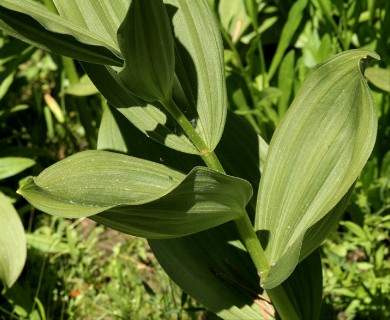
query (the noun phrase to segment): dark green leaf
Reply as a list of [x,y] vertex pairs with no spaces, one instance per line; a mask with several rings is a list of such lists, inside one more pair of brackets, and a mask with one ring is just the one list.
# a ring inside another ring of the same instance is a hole
[[133,95],[130,91],[126,89],[116,73],[111,67],[98,65],[87,63],[82,63],[83,67],[95,85],[112,106],[116,108],[136,127],[147,136],[157,141],[166,146],[183,152],[195,154],[199,152],[197,150],[186,136],[182,135],[180,131],[176,132],[176,126],[173,122],[172,118],[167,114],[156,105],[149,104]]
[[0,29],[17,38],[41,48],[55,53],[71,57],[77,59],[96,63],[121,66],[123,61],[119,49],[115,46],[115,42],[104,39],[97,34],[79,25],[71,22],[50,11],[42,5],[35,1],[27,0],[2,0],[0,3]]
[[125,65],[123,69],[119,74],[125,86],[135,95],[147,101],[154,102],[154,101],[167,102],[171,100],[175,66],[174,43],[170,24],[166,10],[162,0],[132,0],[127,14],[118,31],[118,42],[125,61]]

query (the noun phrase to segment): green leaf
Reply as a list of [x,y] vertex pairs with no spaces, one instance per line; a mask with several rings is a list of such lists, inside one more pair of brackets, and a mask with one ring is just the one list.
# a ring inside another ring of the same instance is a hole
[[114,47],[118,48],[117,39],[117,30],[124,19],[129,6],[129,0],[95,0],[91,1],[79,0],[70,1],[66,0],[53,0],[53,1],[60,16],[75,24],[86,28],[91,32],[97,34]]
[[118,122],[120,121],[124,122],[128,125],[130,124],[124,119],[116,119],[113,113],[114,111],[107,105],[104,109],[99,129],[97,149],[102,150],[107,150],[116,151],[122,153],[128,153],[128,149],[126,144],[126,140],[121,131]]
[[[105,111],[103,115],[102,123],[99,129],[98,144],[98,149],[104,149],[128,154],[135,157],[163,164],[169,167],[188,174],[194,167],[203,165],[204,163],[200,157],[192,154],[185,153],[168,148],[152,139],[146,138],[144,134],[139,130],[119,111],[116,108],[109,106],[109,112]],[[124,139],[127,137],[131,137],[131,139]]]
[[85,151],[69,157],[47,168],[36,178],[30,177],[18,192],[37,208],[50,214],[71,218],[86,217],[108,209],[117,205],[138,204],[152,201],[159,198],[180,182],[185,176],[164,166],[131,157],[104,151]]
[[88,30],[84,25],[83,21],[78,21],[74,23],[65,18],[53,13],[43,6],[35,1],[27,0],[0,0],[0,29],[17,38],[40,48],[59,54],[67,56],[84,61],[110,65],[121,66],[123,62],[120,51],[116,44],[115,39],[109,41],[101,36],[93,30]]
[[380,89],[385,91],[390,92],[390,71],[389,69],[379,68],[367,68],[364,74],[370,82]]
[[[167,11],[174,26],[175,44],[175,74],[173,86],[173,98],[181,110],[192,123],[196,126],[196,130],[210,150],[214,150],[220,139],[224,128],[227,105],[222,46],[218,27],[215,23],[213,14],[204,0],[197,2],[171,1],[166,4]],[[95,85],[110,103],[117,108],[139,129],[149,137],[171,148],[188,153],[198,154],[199,152],[182,132],[171,116],[159,104],[153,105],[137,97],[127,89],[112,68],[83,63],[83,67]]]
[[311,320],[319,319],[322,299],[322,271],[321,258],[318,250],[317,250],[299,264],[288,279],[276,288],[268,290],[267,291],[273,303],[276,308],[281,319],[313,319]]
[[165,0],[169,17],[172,19],[175,41],[175,51],[176,63],[175,70],[176,76],[173,96],[176,103],[186,116],[196,124],[196,130],[211,152],[216,147],[223,133],[226,118],[227,106],[227,99],[224,70],[223,46],[219,28],[207,0],[192,1],[180,0]]
[[278,42],[278,45],[270,66],[268,74],[269,80],[273,77],[279,65],[283,58],[284,53],[289,46],[294,35],[295,35],[303,17],[303,13],[307,5],[308,0],[299,0],[294,3],[289,12],[287,20],[283,28],[282,33]]
[[91,218],[115,229],[138,236],[153,238],[168,238],[182,236],[207,229],[237,218],[245,212],[245,207],[253,193],[249,183],[242,179],[228,176],[203,167],[196,167],[186,176],[163,165],[132,157],[104,151],[85,151],[70,157],[46,169],[36,178],[31,178],[17,191],[37,208],[51,214],[71,218],[97,215]]
[[[264,319],[260,305],[265,306],[258,294],[266,294],[260,287],[257,273],[250,258],[239,239],[239,235],[233,223],[227,223],[219,227],[189,236],[170,240],[149,240],[150,245],[159,262],[168,274],[182,289],[223,319]],[[268,320],[275,318],[268,314]]]
[[[307,230],[326,215],[344,196],[355,181],[366,162],[375,143],[377,124],[374,102],[365,79],[362,75],[363,60],[371,56],[379,59],[375,53],[361,50],[352,50],[340,54],[316,67],[308,76],[301,89],[272,138],[259,191],[255,226],[266,246],[266,254],[270,262],[271,270],[268,278],[261,279],[265,288],[272,288],[287,278],[298,262],[300,247],[304,236]],[[272,271],[273,267],[277,268],[277,272]]]
[[176,150],[188,153],[196,154],[198,151],[185,135],[176,132],[177,129],[171,117],[162,110],[156,105],[149,104],[133,95],[130,91],[126,89],[116,73],[111,67],[86,63],[81,63],[84,69],[95,85],[112,106],[116,108],[135,126],[148,137],[149,137],[160,143]]
[[278,104],[277,108],[279,117],[283,117],[287,110],[290,100],[294,86],[295,70],[295,51],[291,50],[286,54],[281,63],[278,74],[278,88],[281,90],[282,94],[278,100]]
[[125,60],[125,65],[119,75],[125,86],[134,94],[144,100],[152,102],[156,101],[167,102],[171,100],[175,66],[174,43],[169,19],[162,0],[132,0],[128,11],[124,20],[118,30],[118,40],[120,48]]
[[10,201],[4,194],[0,192],[0,279],[2,280],[6,287],[10,288],[16,281],[23,269],[25,262],[27,253],[24,229],[18,214],[12,205]]
[[334,208],[326,215],[307,230],[304,236],[300,253],[299,261],[301,261],[310,255],[328,236],[331,232],[336,230],[340,219],[342,215],[350,200],[354,190],[355,185],[354,183],[348,191]]
[[[216,228],[186,237],[168,240],[149,240],[152,249],[160,264],[173,280],[185,291],[223,319],[263,319],[262,311],[259,305],[265,304],[256,294],[265,294],[263,290],[259,285],[259,278],[252,262],[241,241],[236,228],[233,223],[227,223]],[[246,179],[252,183],[255,190],[260,179],[260,172],[259,167],[266,155],[268,146],[246,123],[229,111],[224,133],[218,146],[216,152],[223,166],[228,173]],[[251,212],[251,204],[246,207]],[[268,315],[268,319],[273,319],[272,315]]]
[[[240,241],[238,233],[233,223],[226,223],[218,227],[189,236],[167,240],[149,240],[154,252],[163,268],[185,291],[221,317],[228,319],[262,319],[260,307],[256,303],[253,291],[262,294],[257,273],[249,256]],[[250,126],[231,112],[228,112],[227,122],[222,139],[215,151],[228,174],[238,176],[251,182],[256,190],[260,179],[259,165],[265,158],[268,146],[253,130]],[[123,116],[117,112],[113,112],[122,136],[132,136],[126,142],[128,152],[134,156],[161,161],[168,166],[184,172],[189,172],[199,160],[198,156],[181,153],[163,146],[150,139],[142,139],[141,133],[136,130],[131,130],[132,125],[126,125],[126,120],[122,121]],[[238,277],[227,265],[225,261],[229,261],[250,284],[246,289],[216,275],[214,271],[220,271],[237,281],[242,283],[242,278]],[[114,149],[116,141],[110,146],[107,138],[106,148]],[[247,207],[253,207],[251,202]]]
[[326,215],[312,226],[292,244],[275,263],[272,267],[264,283],[267,287],[272,288],[279,285],[285,279],[287,274],[293,273],[296,264],[307,258],[311,254],[318,248],[331,232],[335,230],[338,223],[351,197],[354,187],[353,185],[336,206]]
[[95,221],[125,233],[152,239],[172,238],[190,234],[205,230],[235,219],[245,212],[245,207],[252,194],[252,187],[244,180],[224,175],[203,167],[196,167],[188,175],[174,190],[157,200],[141,205],[129,206],[114,208],[91,217]]
[[4,157],[0,158],[0,180],[3,179],[10,177],[19,173],[34,165],[35,165],[35,161],[31,159],[27,158],[19,157]]
[[88,76],[85,73],[80,79],[78,83],[71,85],[65,89],[65,93],[70,95],[82,97],[98,94],[99,92]]

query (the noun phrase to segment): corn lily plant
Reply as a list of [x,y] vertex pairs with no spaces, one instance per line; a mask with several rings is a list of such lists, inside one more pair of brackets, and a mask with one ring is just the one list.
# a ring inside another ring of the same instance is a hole
[[361,50],[343,52],[315,67],[309,74],[275,133],[269,145],[249,126],[228,110],[225,85],[223,50],[219,29],[207,0],[85,0],[81,1],[53,0],[57,12],[53,13],[40,4],[30,0],[0,0],[0,28],[11,35],[43,49],[79,60],[83,68],[108,103],[100,127],[97,150],[85,151],[66,158],[43,171],[39,176],[29,178],[18,192],[37,208],[52,215],[70,218],[86,217],[125,233],[147,238],[159,262],[172,279],[187,292],[223,319],[314,319],[319,317],[322,289],[321,260],[317,249],[337,223],[350,197],[355,182],[374,146],[377,123],[374,102],[363,74],[364,68],[371,59],[380,59],[375,53]]

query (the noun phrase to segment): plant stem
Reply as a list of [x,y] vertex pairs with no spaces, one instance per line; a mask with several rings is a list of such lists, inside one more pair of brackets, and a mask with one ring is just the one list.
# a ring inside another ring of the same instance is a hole
[[[161,102],[169,113],[170,113],[179,124],[183,130],[194,144],[206,165],[210,168],[222,173],[226,173],[225,172],[218,158],[214,152],[209,150],[209,149],[190,122],[172,99],[168,102]],[[255,232],[251,222],[247,213],[245,211],[238,219],[234,220],[241,238],[248,251],[260,277],[264,279],[268,274],[270,267],[267,259]]]
[[178,107],[172,98],[169,102],[161,102],[169,113],[170,113],[179,124],[185,133],[190,139],[198,150],[200,155],[207,166],[222,173],[226,173],[225,172],[219,160],[213,151],[211,151],[196,131],[193,126]]
[[250,255],[259,275],[261,279],[265,279],[270,269],[270,264],[269,266],[268,260],[253,228],[252,224],[249,219],[248,214],[245,212],[242,216],[235,221],[237,227],[242,240],[244,243]]

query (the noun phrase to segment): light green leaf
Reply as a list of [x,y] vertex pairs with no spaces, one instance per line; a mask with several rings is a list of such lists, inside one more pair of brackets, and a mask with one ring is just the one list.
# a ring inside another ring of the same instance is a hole
[[172,118],[161,110],[162,106],[149,104],[133,95],[130,91],[126,89],[116,73],[111,67],[86,63],[81,63],[84,69],[95,85],[112,106],[116,108],[136,127],[147,136],[162,144],[179,151],[195,154],[199,152],[189,140],[189,139],[178,131],[178,125],[173,124]]
[[385,91],[390,92],[390,71],[389,69],[379,68],[367,68],[364,73],[368,80],[377,87]]
[[280,282],[284,280],[287,274],[291,274],[294,270],[296,264],[307,258],[311,254],[318,248],[331,232],[335,230],[342,215],[351,197],[351,195],[354,189],[354,184],[336,206],[326,215],[307,230],[306,233],[296,240],[294,244],[287,250],[284,253],[272,267],[267,278],[264,283],[266,286],[272,288],[280,284]]
[[82,97],[93,95],[99,93],[99,92],[88,76],[85,73],[80,79],[78,83],[71,85],[65,89],[65,93],[70,95]]
[[224,71],[223,47],[220,32],[213,13],[210,8],[207,0],[192,1],[180,0],[165,0],[168,14],[172,20],[175,38],[176,76],[176,87],[180,86],[182,94],[178,97],[174,87],[174,99],[178,106],[182,109],[189,119],[196,121],[196,130],[210,150],[214,150],[222,135],[225,123],[227,108],[227,100]]
[[2,157],[4,158],[0,158],[0,180],[3,179],[10,177],[19,173],[34,165],[35,165],[35,161],[31,159],[27,158],[19,157]]
[[0,0],[0,28],[12,36],[46,50],[59,54],[71,57],[77,59],[97,63],[121,66],[123,62],[120,51],[115,44],[115,39],[108,41],[93,30],[89,30],[80,23],[73,23],[67,19],[59,16],[37,2],[29,0]]
[[12,205],[10,201],[4,194],[0,192],[0,279],[2,280],[6,287],[11,288],[21,273],[25,263],[27,253],[24,229],[18,214]]
[[93,33],[97,34],[114,47],[118,48],[117,39],[117,31],[125,16],[129,6],[129,0],[95,0],[91,1],[81,0],[75,0],[71,1],[67,0],[53,0],[53,1],[60,16],[75,24],[86,28]]
[[[255,228],[262,236],[262,241],[266,241],[266,254],[270,262],[271,270],[268,278],[261,279],[266,289],[277,285],[287,278],[298,262],[300,247],[304,236],[307,230],[326,215],[344,196],[355,181],[371,153],[376,137],[377,122],[374,102],[365,79],[362,75],[363,59],[370,57],[379,58],[375,53],[361,50],[352,50],[340,54],[316,67],[308,76],[301,89],[272,138],[259,191]],[[283,258],[284,266],[277,262]]]
[[160,164],[132,157],[104,151],[85,151],[70,157],[44,170],[38,177],[29,179],[18,192],[37,208],[51,214],[70,218],[96,215],[91,218],[115,229],[138,236],[153,238],[168,238],[182,236],[207,229],[237,218],[245,212],[245,207],[252,195],[252,189],[249,183],[242,179],[228,176],[203,167],[194,168],[187,176]]
[[184,179],[183,175],[164,166],[127,156],[103,151],[85,151],[69,157],[47,168],[36,178],[30,177],[18,192],[37,208],[50,214],[70,218],[76,218],[89,216],[118,205],[133,204],[139,204],[152,201],[159,198]]
[[301,248],[300,253],[299,261],[301,261],[310,255],[314,250],[318,248],[331,232],[336,230],[341,217],[351,198],[352,194],[354,190],[355,185],[354,183],[348,191],[334,208],[326,215],[307,230],[304,237]]
[[171,101],[175,66],[174,43],[169,19],[162,0],[132,0],[127,14],[118,31],[118,40],[121,51],[125,60],[125,65],[119,75],[125,86],[134,94],[144,100],[152,102],[156,101],[167,102]]
[[122,153],[127,153],[128,151],[125,138],[121,132],[118,122],[121,120],[115,118],[113,114],[114,111],[107,105],[104,109],[102,119],[100,124],[98,138],[97,149],[102,150],[107,150],[116,151]]

